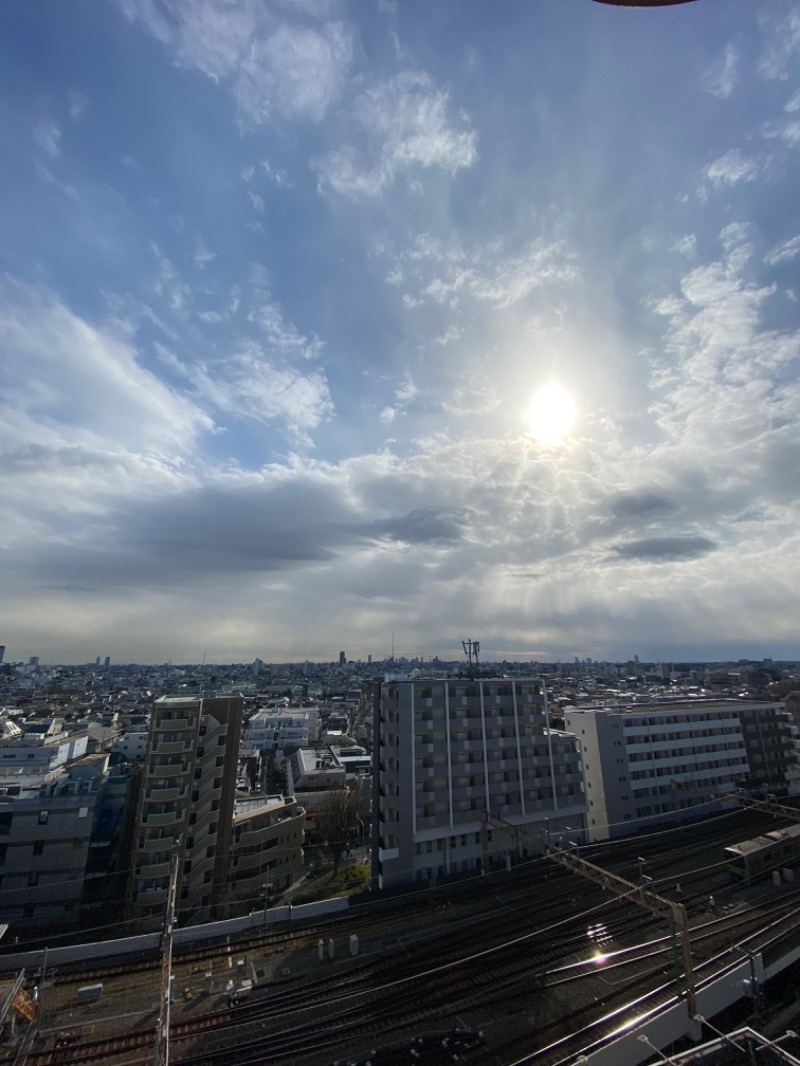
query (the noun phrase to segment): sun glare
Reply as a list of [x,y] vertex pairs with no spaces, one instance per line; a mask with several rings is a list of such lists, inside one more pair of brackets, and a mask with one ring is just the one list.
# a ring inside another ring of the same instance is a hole
[[541,387],[535,394],[530,407],[530,430],[533,437],[542,443],[549,444],[559,444],[568,433],[576,420],[577,410],[571,395],[561,386],[555,383],[550,383]]

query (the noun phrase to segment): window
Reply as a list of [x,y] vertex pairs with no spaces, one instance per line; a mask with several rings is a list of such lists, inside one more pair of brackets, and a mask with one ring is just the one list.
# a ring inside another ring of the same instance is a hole
[[79,819],[84,819],[88,817],[88,807],[80,807],[78,813]]
[[44,840],[36,840],[33,845],[33,855],[36,856],[41,855],[43,852]]
[[39,877],[39,871],[30,871],[28,877],[28,887],[34,887],[38,885]]
[[47,825],[49,818],[49,810],[40,810],[38,818],[38,825]]

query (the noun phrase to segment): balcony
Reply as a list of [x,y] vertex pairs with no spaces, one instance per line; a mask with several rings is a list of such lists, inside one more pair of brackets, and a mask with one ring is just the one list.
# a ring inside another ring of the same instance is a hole
[[153,788],[145,793],[145,799],[149,802],[159,803],[160,802],[175,802],[185,797],[187,791],[185,787],[174,786],[176,787],[158,788]]
[[146,813],[142,819],[142,824],[149,826],[171,826],[181,821],[182,812],[178,811],[169,811],[161,813]]
[[180,761],[177,761],[168,763],[150,764],[147,770],[147,777],[160,779],[169,778],[184,777],[192,773],[192,767],[188,764],[184,764]]
[[148,835],[145,839],[142,845],[138,850],[140,854],[144,854],[149,855],[161,853],[174,847],[176,835],[174,831],[164,833]]
[[187,730],[194,732],[197,722],[197,717],[179,717],[181,718],[161,719],[157,718],[152,727],[154,732],[171,733]]
[[194,750],[194,744],[189,740],[184,740],[168,742],[161,741],[156,738],[153,750],[159,755],[181,754]]
[[170,861],[158,861],[156,862],[143,862],[137,865],[135,870],[136,876],[146,879],[158,880],[164,878],[169,878],[170,874]]
[[138,906],[147,907],[153,907],[166,904],[167,895],[167,887],[159,887],[161,888],[142,889],[137,892],[135,897],[135,901]]

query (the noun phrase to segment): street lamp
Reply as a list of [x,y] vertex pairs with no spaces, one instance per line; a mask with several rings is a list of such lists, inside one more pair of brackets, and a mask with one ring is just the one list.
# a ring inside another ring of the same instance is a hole
[[647,859],[638,856],[637,861],[639,869],[639,882],[644,884],[644,868],[647,864]]

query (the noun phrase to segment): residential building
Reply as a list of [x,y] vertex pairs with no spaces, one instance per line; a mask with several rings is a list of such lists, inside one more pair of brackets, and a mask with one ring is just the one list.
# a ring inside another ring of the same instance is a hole
[[122,756],[129,761],[143,761],[146,755],[149,734],[145,731],[130,731],[116,736],[112,739],[109,750]]
[[135,778],[125,769],[109,769],[109,755],[90,755],[73,763],[68,770],[61,769],[36,784],[11,784],[0,788],[0,919],[16,929],[71,924],[77,922],[82,912],[92,905],[108,903],[122,890],[130,843],[124,812],[135,806]]
[[87,732],[83,731],[68,734],[64,729],[62,720],[55,718],[30,725],[23,731],[14,723],[4,719],[0,733],[0,785],[19,783],[35,784],[48,774],[87,754],[89,740]]
[[263,904],[264,896],[277,896],[291,885],[304,859],[303,853],[305,810],[293,796],[277,795],[236,801],[233,822],[233,836],[229,874],[228,897],[230,901],[249,901],[253,908]]
[[[377,884],[382,887],[476,870],[503,860],[519,846],[527,853],[544,847],[546,839],[571,834],[577,841],[583,834],[587,809],[579,743],[573,734],[550,728],[545,687],[537,678],[388,679],[381,687],[375,736],[379,738],[375,790],[379,823],[377,847]],[[487,814],[516,828],[507,832],[487,820]]]
[[202,921],[212,919],[228,885],[242,710],[242,697],[162,697],[153,704],[140,804],[137,816],[129,899],[132,918],[160,920],[163,916],[169,882],[171,855],[178,853],[180,888],[177,904],[178,917]]
[[319,731],[319,715],[316,707],[261,709],[249,719],[244,730],[243,745],[249,749],[267,750],[283,752],[287,748],[306,747],[317,739]]
[[[722,809],[727,805],[717,797],[751,781],[750,754],[767,760],[775,780],[779,772],[794,779],[796,741],[789,718],[778,712],[782,705],[700,700],[687,703],[651,704],[647,706],[564,708],[565,725],[582,741],[589,808],[588,823],[590,839],[597,840],[624,835],[646,828]],[[780,749],[785,754],[772,756]]]
[[800,791],[800,731],[790,710],[781,702],[746,705],[739,705],[739,715],[747,753],[749,772],[744,783],[748,789],[763,789],[782,795],[788,794],[793,795]]
[[313,749],[301,748],[294,752],[287,761],[286,768],[289,791],[293,793],[307,791],[323,791],[344,787],[348,772],[346,766],[330,748],[317,751]]

